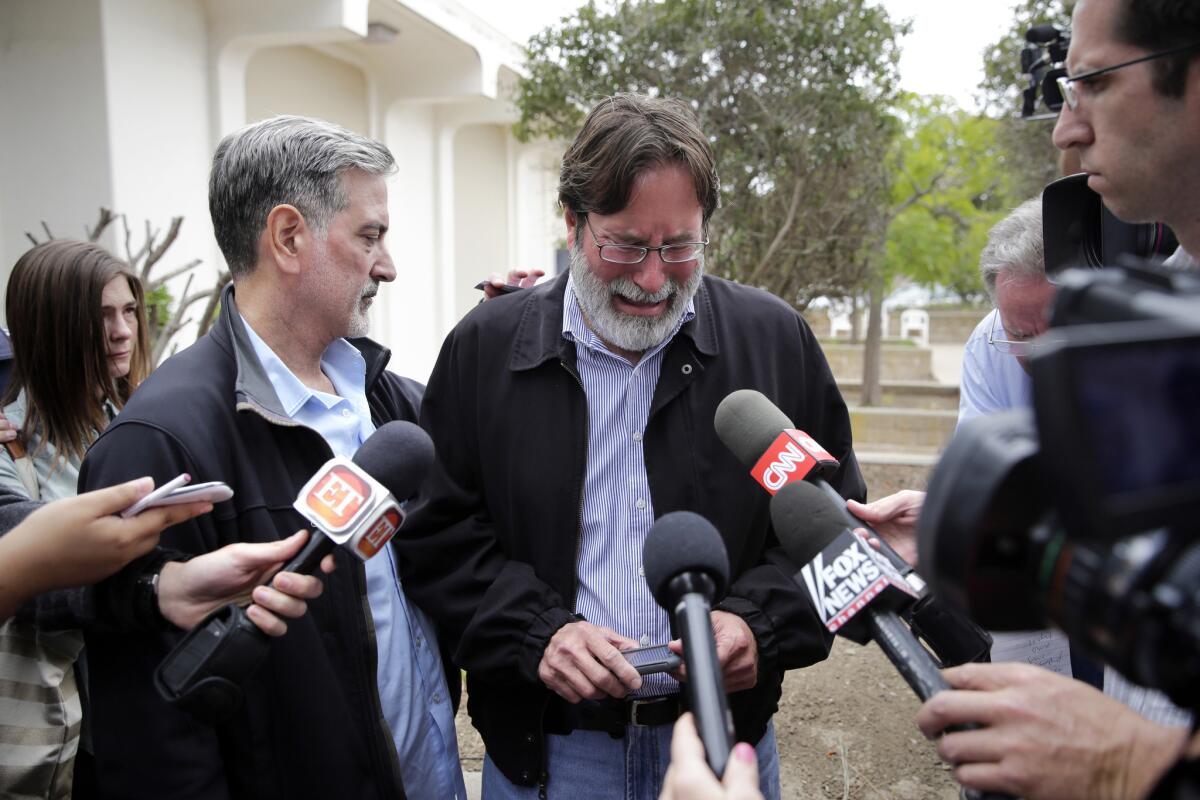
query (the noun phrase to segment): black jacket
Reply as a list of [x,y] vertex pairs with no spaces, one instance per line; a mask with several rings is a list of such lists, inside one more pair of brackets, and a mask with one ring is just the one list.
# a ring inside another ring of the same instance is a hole
[[[215,728],[197,723],[159,698],[150,679],[154,669],[181,633],[87,633],[92,729],[102,795],[116,797],[177,798],[392,798],[403,796],[396,754],[380,708],[376,680],[376,652],[362,563],[339,549],[337,570],[326,578],[326,589],[304,618],[289,622],[288,634],[272,642],[268,658],[246,688],[247,701],[233,721]],[[213,512],[164,532],[163,548],[201,554],[238,541],[271,541],[288,536],[306,524],[291,506],[299,489],[333,453],[320,434],[287,418],[255,354],[236,310],[232,290],[225,291],[220,321],[206,337],[157,368],[89,452],[81,469],[80,488],[94,489],[150,473],[158,484],[186,470],[195,482],[223,480],[235,490],[232,500],[217,505]],[[415,419],[422,387],[384,370],[390,352],[369,340],[354,340],[367,362],[367,393],[374,423]],[[96,589],[102,621],[117,627],[136,627],[131,598],[133,581],[157,556],[135,563]],[[455,692],[460,682],[456,670],[448,683]]]
[[[446,339],[426,392],[420,417],[436,443],[439,465],[399,536],[406,589],[433,615],[458,664],[468,672],[468,708],[492,759],[513,783],[536,784],[544,770],[542,716],[550,695],[538,678],[536,669],[551,635],[572,619],[587,444],[587,401],[575,368],[575,347],[561,336],[566,275],[553,282],[489,301],[471,312]],[[769,524],[768,496],[714,434],[713,419],[717,404],[734,389],[758,388],[843,463],[833,482],[847,496],[862,498],[866,490],[852,451],[848,413],[819,346],[800,314],[767,293],[706,276],[695,298],[696,318],[685,325],[666,350],[643,444],[655,514],[687,509],[705,515],[724,536],[735,580],[721,607],[742,616],[756,635],[761,667],[757,686],[730,697],[739,740],[758,741],[778,703],[783,670],[825,659],[831,642],[803,593],[783,570],[765,563],[765,552],[779,546]]]

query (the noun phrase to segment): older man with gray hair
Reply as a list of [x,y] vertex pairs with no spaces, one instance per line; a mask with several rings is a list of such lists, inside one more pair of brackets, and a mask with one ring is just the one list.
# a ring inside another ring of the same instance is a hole
[[[396,277],[384,240],[389,225],[386,178],[396,167],[385,146],[320,120],[279,116],[241,129],[220,142],[211,167],[210,206],[215,234],[234,278],[221,297],[221,318],[204,338],[157,369],[91,450],[80,474],[84,489],[108,485],[148,472],[160,481],[186,471],[199,481],[223,480],[235,490],[234,499],[207,516],[167,530],[162,544],[185,554],[205,553],[232,542],[281,539],[303,523],[291,505],[299,489],[333,455],[351,456],[376,426],[392,420],[415,420],[423,387],[386,371],[389,351],[366,338],[369,307],[380,283]],[[447,672],[428,620],[405,596],[390,548],[365,564],[341,552],[323,597],[270,650],[266,662],[246,685],[246,702],[230,723],[202,725],[157,697],[152,678],[155,667],[180,636],[166,624],[158,635],[87,638],[99,783],[103,795],[155,797],[248,797],[464,798],[453,718],[458,672]],[[115,577],[102,591],[117,598],[137,591],[155,567],[141,563]]]

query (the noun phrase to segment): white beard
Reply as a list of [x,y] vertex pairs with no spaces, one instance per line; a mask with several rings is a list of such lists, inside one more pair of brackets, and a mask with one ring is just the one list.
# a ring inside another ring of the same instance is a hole
[[[592,272],[580,247],[573,247],[569,253],[570,269],[577,300],[590,327],[605,342],[626,351],[640,353],[659,345],[671,335],[701,283],[704,269],[703,256],[699,258],[697,267],[684,284],[670,278],[655,294],[646,293],[629,277],[615,278],[606,283]],[[644,316],[628,314],[617,309],[612,302],[613,294],[638,303],[654,303],[668,300],[662,313],[656,316]]]

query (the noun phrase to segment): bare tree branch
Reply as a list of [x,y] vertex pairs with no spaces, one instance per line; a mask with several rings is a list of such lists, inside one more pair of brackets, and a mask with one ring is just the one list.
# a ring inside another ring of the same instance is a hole
[[46,222],[43,220],[40,224],[47,236],[47,240],[52,240],[56,238],[52,233],[49,228]]
[[167,233],[160,244],[156,247],[150,248],[142,269],[142,279],[146,280],[150,271],[176,239],[183,221],[183,216],[176,216],[171,219],[170,225]]
[[[182,327],[180,322],[186,309],[184,304],[180,303],[176,308],[166,326],[160,331],[153,347],[151,363],[157,365],[167,345],[176,332]],[[189,275],[184,287],[183,296],[186,298],[195,274]]]
[[87,241],[91,242],[95,242],[99,239],[103,231],[117,218],[109,208],[100,207],[97,221],[93,229],[88,229],[86,225],[84,227]]
[[199,326],[198,335],[203,336],[210,328],[217,309],[219,304],[222,291],[227,283],[231,280],[231,272],[225,271],[219,277],[216,285],[201,315]]
[[164,275],[155,278],[145,283],[145,290],[148,292],[153,291],[175,278],[188,272],[203,262],[198,258],[192,260]]

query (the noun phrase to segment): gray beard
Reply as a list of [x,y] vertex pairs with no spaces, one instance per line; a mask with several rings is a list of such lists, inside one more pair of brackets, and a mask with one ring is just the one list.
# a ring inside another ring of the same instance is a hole
[[[588,325],[598,337],[606,343],[628,352],[642,353],[664,342],[673,332],[700,284],[704,269],[703,257],[686,282],[682,284],[670,278],[657,293],[651,294],[644,291],[629,278],[621,276],[606,283],[592,272],[579,246],[571,249],[569,259],[575,294]],[[613,304],[611,297],[616,294],[638,303],[652,303],[667,300],[667,305],[662,314],[655,317],[638,316],[620,312]]]
[[354,311],[349,321],[346,338],[357,338],[366,337],[370,331],[369,308],[364,309],[361,304],[362,300],[368,297],[374,297],[378,290],[378,282],[372,280],[363,290],[360,296],[359,305]]

